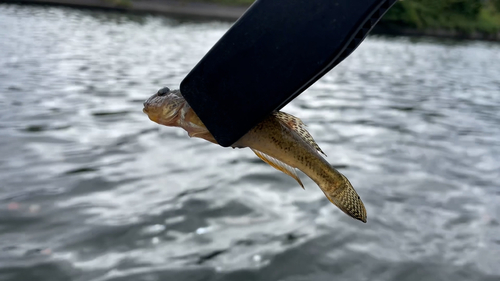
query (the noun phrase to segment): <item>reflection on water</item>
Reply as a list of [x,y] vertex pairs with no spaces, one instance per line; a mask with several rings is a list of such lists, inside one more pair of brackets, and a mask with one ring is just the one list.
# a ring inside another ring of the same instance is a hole
[[347,175],[365,202],[368,212],[368,225],[350,219],[329,203],[311,180],[305,180],[306,192],[291,179],[260,162],[249,150],[225,149],[201,140],[188,138],[182,130],[157,126],[142,113],[142,101],[163,86],[175,87],[230,25],[226,23],[178,21],[162,17],[138,16],[58,8],[1,5],[0,10],[0,188],[0,280],[380,280],[497,280],[500,276],[500,219],[500,82],[500,45],[491,43],[418,40],[403,38],[369,38],[352,56],[285,108],[303,119],[331,162]]

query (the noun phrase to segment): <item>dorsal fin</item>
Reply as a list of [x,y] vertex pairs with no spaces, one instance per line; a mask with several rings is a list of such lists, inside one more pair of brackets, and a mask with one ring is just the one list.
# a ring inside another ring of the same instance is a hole
[[273,113],[276,118],[286,125],[291,129],[297,133],[302,139],[316,150],[326,156],[326,155],[321,149],[315,141],[311,135],[305,128],[306,125],[298,118],[290,114],[283,112],[280,111]]
[[300,185],[303,189],[305,189],[301,181],[296,172],[296,169],[285,163],[275,158],[257,150],[251,148],[254,153],[262,160],[266,163],[278,170],[290,176],[296,180]]

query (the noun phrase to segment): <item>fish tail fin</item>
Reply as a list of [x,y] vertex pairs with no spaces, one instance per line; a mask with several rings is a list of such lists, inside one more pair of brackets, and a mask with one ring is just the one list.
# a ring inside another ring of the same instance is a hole
[[345,180],[345,184],[342,184],[333,190],[329,187],[330,188],[325,188],[321,187],[327,198],[335,205],[345,213],[353,218],[361,221],[365,223],[367,222],[367,213],[364,205],[362,201],[359,196],[346,177],[341,174],[343,179]]

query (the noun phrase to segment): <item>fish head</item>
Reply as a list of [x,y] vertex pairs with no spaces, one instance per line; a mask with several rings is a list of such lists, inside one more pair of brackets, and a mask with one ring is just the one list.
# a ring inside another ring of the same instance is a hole
[[181,109],[185,106],[187,102],[182,96],[179,90],[171,90],[165,86],[155,94],[146,100],[144,104],[143,112],[148,115],[149,119],[157,123],[168,126],[175,126],[178,122]]

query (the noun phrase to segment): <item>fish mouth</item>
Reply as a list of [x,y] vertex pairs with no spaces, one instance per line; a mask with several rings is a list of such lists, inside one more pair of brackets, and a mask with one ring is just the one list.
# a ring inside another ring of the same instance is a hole
[[148,107],[145,107],[142,109],[143,113],[144,113],[149,116],[150,114],[147,108]]
[[148,103],[149,99],[147,100],[143,103],[143,109],[142,111],[146,114],[148,114],[148,111],[147,106],[148,108]]
[[158,117],[152,114],[148,111],[147,107],[144,107],[142,111],[146,114],[151,121],[158,123],[159,119]]

